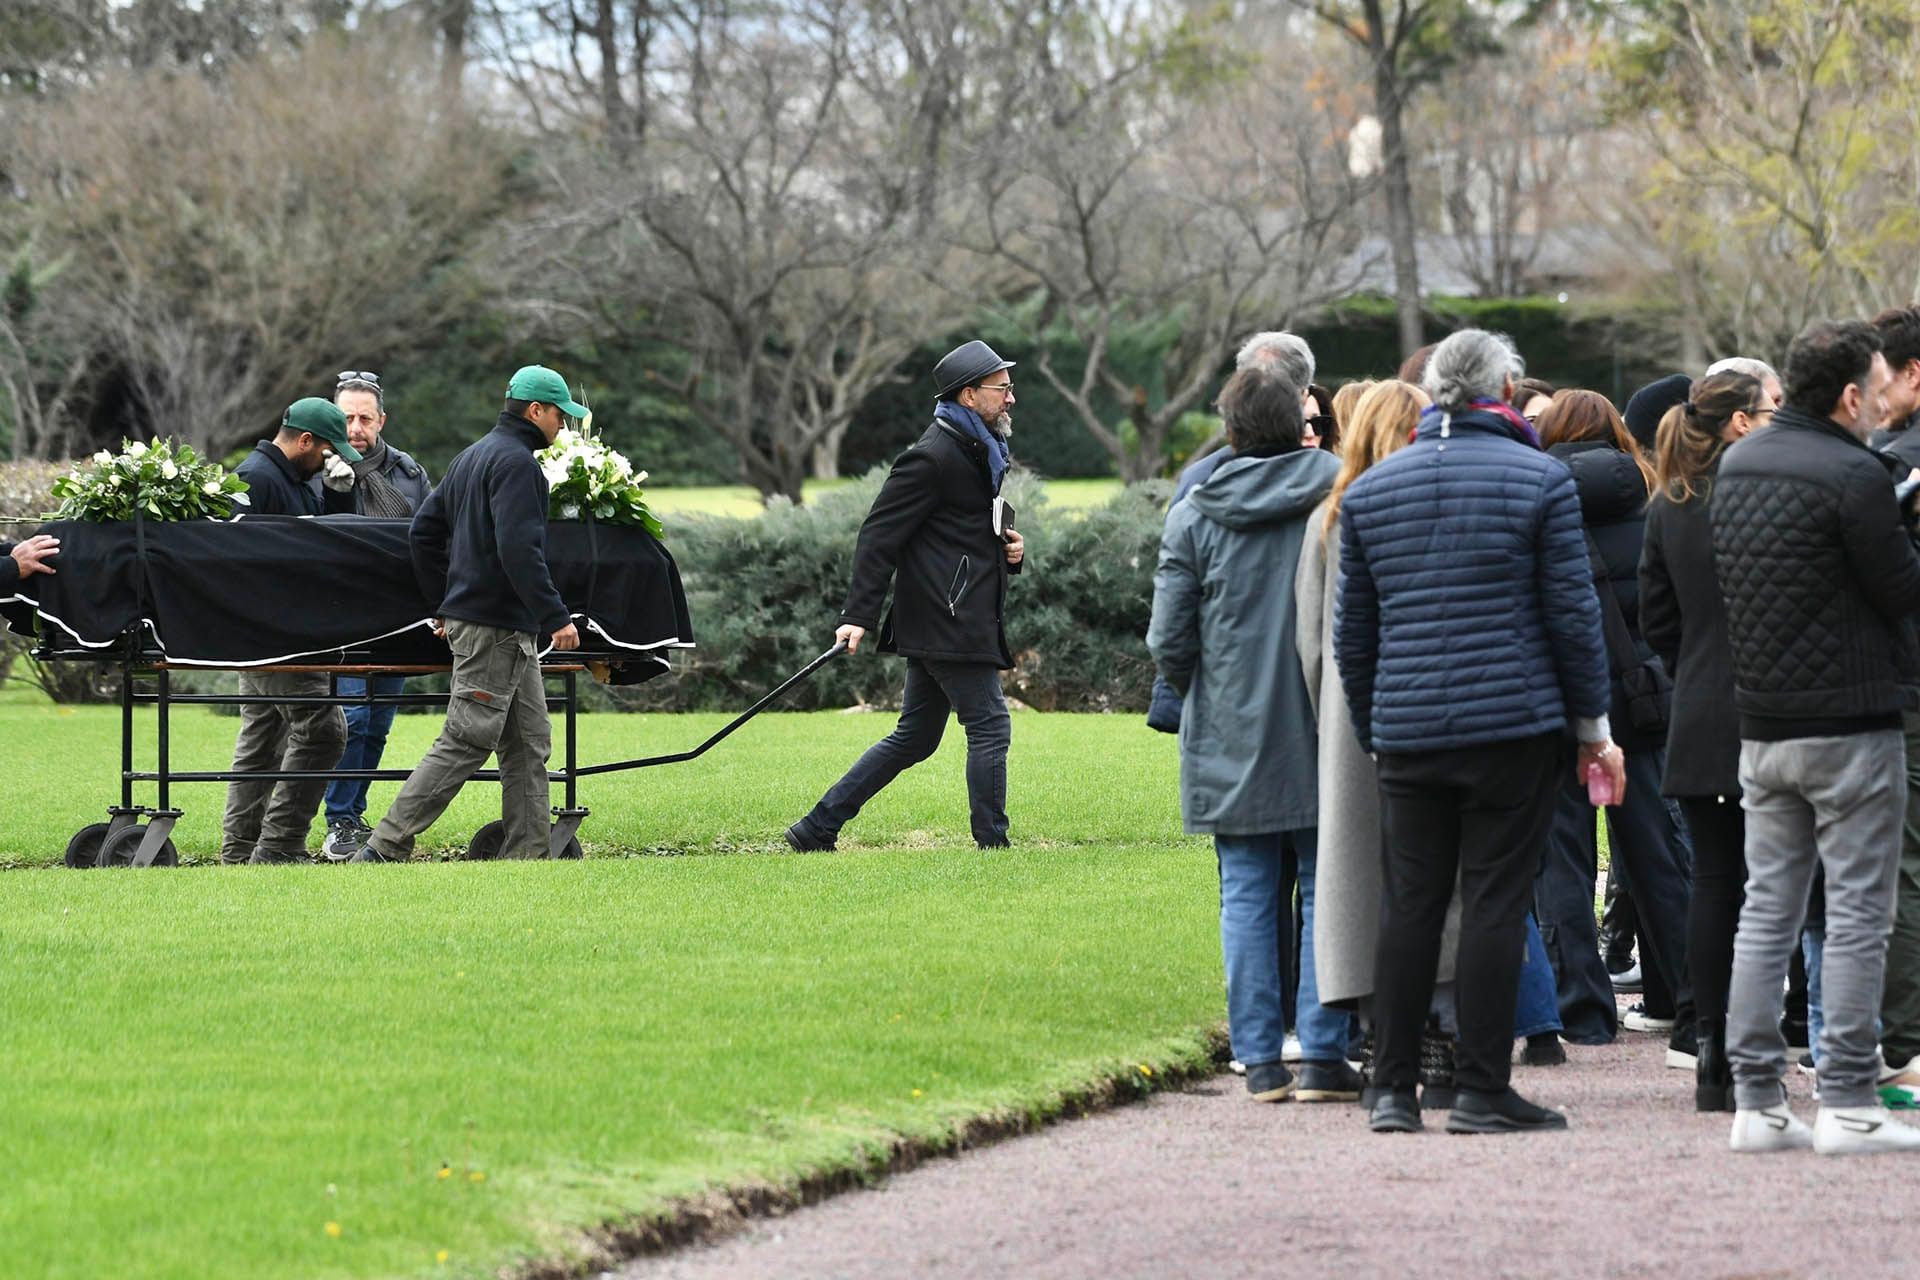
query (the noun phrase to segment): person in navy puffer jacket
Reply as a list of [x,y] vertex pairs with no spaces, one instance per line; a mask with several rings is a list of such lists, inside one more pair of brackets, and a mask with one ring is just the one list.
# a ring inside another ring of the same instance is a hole
[[1525,917],[1550,826],[1568,729],[1577,737],[1579,777],[1596,764],[1616,796],[1624,789],[1623,756],[1610,739],[1608,662],[1574,486],[1566,465],[1544,454],[1532,429],[1509,405],[1524,364],[1504,336],[1467,329],[1439,343],[1427,363],[1423,383],[1434,401],[1410,445],[1374,466],[1350,486],[1341,513],[1341,584],[1335,629],[1335,655],[1358,739],[1377,758],[1385,839],[1385,900],[1376,967],[1376,1060],[1370,1126],[1379,1133],[1419,1129],[1418,1056],[1449,899],[1458,878],[1463,903],[1457,972],[1459,1030],[1450,1132],[1486,1133],[1565,1127],[1565,1116],[1524,1100],[1510,1088],[1510,1050]]

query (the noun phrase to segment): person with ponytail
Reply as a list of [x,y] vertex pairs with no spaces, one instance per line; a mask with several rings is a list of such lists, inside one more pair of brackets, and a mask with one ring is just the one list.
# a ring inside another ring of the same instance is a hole
[[1738,774],[1740,735],[1725,609],[1715,575],[1709,507],[1715,476],[1726,447],[1771,419],[1774,410],[1756,376],[1729,371],[1693,383],[1688,399],[1665,413],[1656,434],[1655,485],[1638,573],[1642,633],[1666,666],[1674,683],[1662,793],[1679,802],[1694,846],[1693,891],[1686,918],[1686,946],[1696,1019],[1696,1110],[1732,1110],[1732,1080],[1726,1056],[1725,1023],[1734,938],[1745,884],[1744,827]]

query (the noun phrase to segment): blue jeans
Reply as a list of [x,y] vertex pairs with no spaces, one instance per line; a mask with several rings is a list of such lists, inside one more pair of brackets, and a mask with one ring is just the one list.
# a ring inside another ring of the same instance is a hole
[[1312,944],[1317,830],[1303,830],[1253,835],[1215,835],[1221,885],[1221,935],[1227,986],[1230,1037],[1235,1058],[1250,1065],[1281,1061],[1286,1030],[1282,998],[1282,955],[1292,955],[1292,904],[1282,892],[1282,855],[1289,847],[1297,856],[1305,938],[1299,949],[1300,963],[1296,1026],[1306,1061],[1344,1060],[1352,1030],[1351,1015],[1324,1008],[1317,997]]
[[1526,948],[1519,973],[1514,1034],[1517,1039],[1545,1032],[1562,1030],[1555,976],[1534,916],[1529,912],[1526,918]]
[[1809,1051],[1817,1066],[1820,1056],[1820,1037],[1824,1024],[1821,996],[1821,975],[1825,936],[1824,925],[1809,924],[1802,929],[1801,946],[1807,977],[1807,1018]]
[[[375,769],[379,766],[390,729],[398,710],[395,705],[363,704],[344,707],[348,734],[346,746],[336,767],[343,770]],[[370,782],[363,780],[337,780],[328,785],[325,794],[325,816],[330,824],[344,818],[361,818],[365,813]],[[405,677],[381,676],[373,678],[373,690],[376,695],[393,695],[404,691]],[[367,682],[359,677],[337,678],[336,687],[341,696],[365,695]]]

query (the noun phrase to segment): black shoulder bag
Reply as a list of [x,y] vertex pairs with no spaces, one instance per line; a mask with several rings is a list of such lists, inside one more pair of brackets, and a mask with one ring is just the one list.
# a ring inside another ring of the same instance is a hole
[[1627,718],[1632,728],[1642,734],[1664,736],[1670,724],[1672,680],[1657,657],[1642,658],[1624,617],[1608,571],[1595,540],[1589,532],[1586,536],[1592,574],[1600,603],[1610,672],[1622,690]]

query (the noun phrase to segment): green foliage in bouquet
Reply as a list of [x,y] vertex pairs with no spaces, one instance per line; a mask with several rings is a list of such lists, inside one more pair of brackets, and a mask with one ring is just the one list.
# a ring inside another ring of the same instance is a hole
[[579,429],[563,428],[550,446],[535,453],[549,484],[550,519],[563,520],[591,518],[602,523],[644,526],[656,539],[663,536],[662,524],[645,502],[641,485],[648,473],[634,471],[628,459],[605,444],[592,430],[590,416]]
[[249,505],[246,481],[215,463],[201,459],[191,447],[163,439],[152,442],[125,441],[118,456],[103,449],[92,457],[89,465],[75,468],[54,481],[50,492],[60,503],[53,518],[101,522],[132,520],[137,507],[149,520],[172,521],[229,517],[235,504]]

